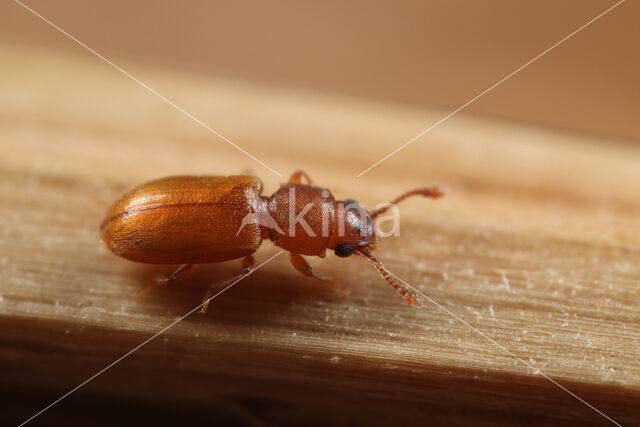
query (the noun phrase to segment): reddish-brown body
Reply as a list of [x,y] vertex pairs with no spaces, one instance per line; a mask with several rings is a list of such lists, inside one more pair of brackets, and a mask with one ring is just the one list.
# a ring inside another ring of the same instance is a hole
[[[415,295],[393,281],[371,252],[377,241],[372,220],[387,208],[369,212],[353,201],[338,202],[329,191],[312,185],[307,175],[299,171],[271,197],[262,196],[262,183],[258,178],[250,176],[180,176],[164,178],[143,184],[123,195],[108,212],[100,228],[102,240],[109,249],[117,255],[135,262],[158,264],[185,264],[167,280],[173,280],[189,272],[194,264],[219,262],[244,257],[243,266],[244,274],[248,274],[254,264],[251,254],[257,250],[264,239],[272,240],[276,245],[290,252],[293,266],[305,275],[325,280],[315,275],[301,255],[325,256],[326,249],[332,249],[340,256],[347,256],[356,251],[373,262],[387,280],[411,303],[417,303]],[[436,188],[411,191],[396,199],[392,204],[414,194],[436,197],[442,195]],[[303,177],[307,179],[309,185],[300,183]]]

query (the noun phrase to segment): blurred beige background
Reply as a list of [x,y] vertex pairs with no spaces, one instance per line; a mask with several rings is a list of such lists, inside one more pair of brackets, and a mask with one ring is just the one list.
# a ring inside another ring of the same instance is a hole
[[[475,1],[340,1],[306,2],[283,0],[268,2],[249,0],[231,2],[177,1],[134,2],[116,1],[29,0],[25,3],[65,30],[126,68],[127,64],[143,61],[166,67],[195,69],[206,72],[403,102],[455,109],[616,3],[601,0],[559,1],[515,1],[497,0]],[[640,4],[627,1],[470,106],[467,110],[628,141],[640,142],[640,60],[638,53]],[[35,44],[91,55],[11,0],[0,5],[0,35],[5,42]]]

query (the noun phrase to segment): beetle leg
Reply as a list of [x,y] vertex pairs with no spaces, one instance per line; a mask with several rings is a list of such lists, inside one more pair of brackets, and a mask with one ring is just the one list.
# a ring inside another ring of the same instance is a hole
[[293,184],[301,184],[302,182],[302,177],[306,180],[308,185],[309,185],[313,184],[311,179],[307,173],[301,170],[296,170],[291,176],[288,182],[288,183]]
[[306,276],[325,282],[331,287],[344,295],[348,295],[349,292],[340,286],[335,283],[332,279],[321,276],[314,274],[311,267],[303,257],[299,254],[290,252],[290,261],[294,268]]
[[161,279],[155,279],[151,280],[144,285],[135,295],[137,297],[149,289],[153,287],[158,285],[162,285],[178,281],[183,279],[192,273],[194,266],[193,264],[183,264],[173,273],[167,278]]
[[242,260],[242,273],[236,276],[218,283],[213,284],[207,291],[205,295],[203,304],[201,310],[202,314],[206,313],[207,308],[211,299],[221,290],[223,290],[228,286],[250,274],[253,269],[255,264],[254,259],[250,254],[249,256],[245,256]]

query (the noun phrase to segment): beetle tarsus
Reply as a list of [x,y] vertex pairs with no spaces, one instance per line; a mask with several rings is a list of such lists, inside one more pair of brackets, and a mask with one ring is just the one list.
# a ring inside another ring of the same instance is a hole
[[298,271],[308,277],[327,283],[330,287],[339,292],[343,295],[349,295],[349,291],[346,290],[336,283],[330,278],[325,277],[314,274],[313,270],[306,260],[299,254],[290,252],[290,261],[293,267]]
[[160,285],[165,285],[170,283],[179,281],[183,279],[192,273],[194,266],[193,264],[183,264],[173,273],[167,278],[153,279],[150,280],[134,294],[137,299],[141,294],[154,287]]
[[247,276],[251,273],[254,267],[255,262],[253,257],[251,255],[245,256],[242,260],[242,273],[234,277],[212,285],[209,288],[205,294],[204,300],[200,312],[201,314],[205,314],[207,310],[209,304],[212,299],[222,290],[238,281]]

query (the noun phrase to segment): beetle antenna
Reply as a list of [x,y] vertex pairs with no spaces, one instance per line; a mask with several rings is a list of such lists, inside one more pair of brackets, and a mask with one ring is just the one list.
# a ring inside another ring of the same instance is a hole
[[387,211],[392,206],[409,197],[416,195],[421,195],[425,197],[438,198],[443,196],[444,194],[439,187],[432,187],[430,188],[422,188],[409,191],[399,196],[393,200],[389,202],[382,207],[369,212],[372,218],[376,219],[375,218],[381,214]]
[[413,305],[420,305],[417,295],[412,291],[406,287],[398,283],[385,268],[381,262],[371,253],[369,249],[363,248],[356,251],[369,260],[376,268],[385,280],[408,302]]

